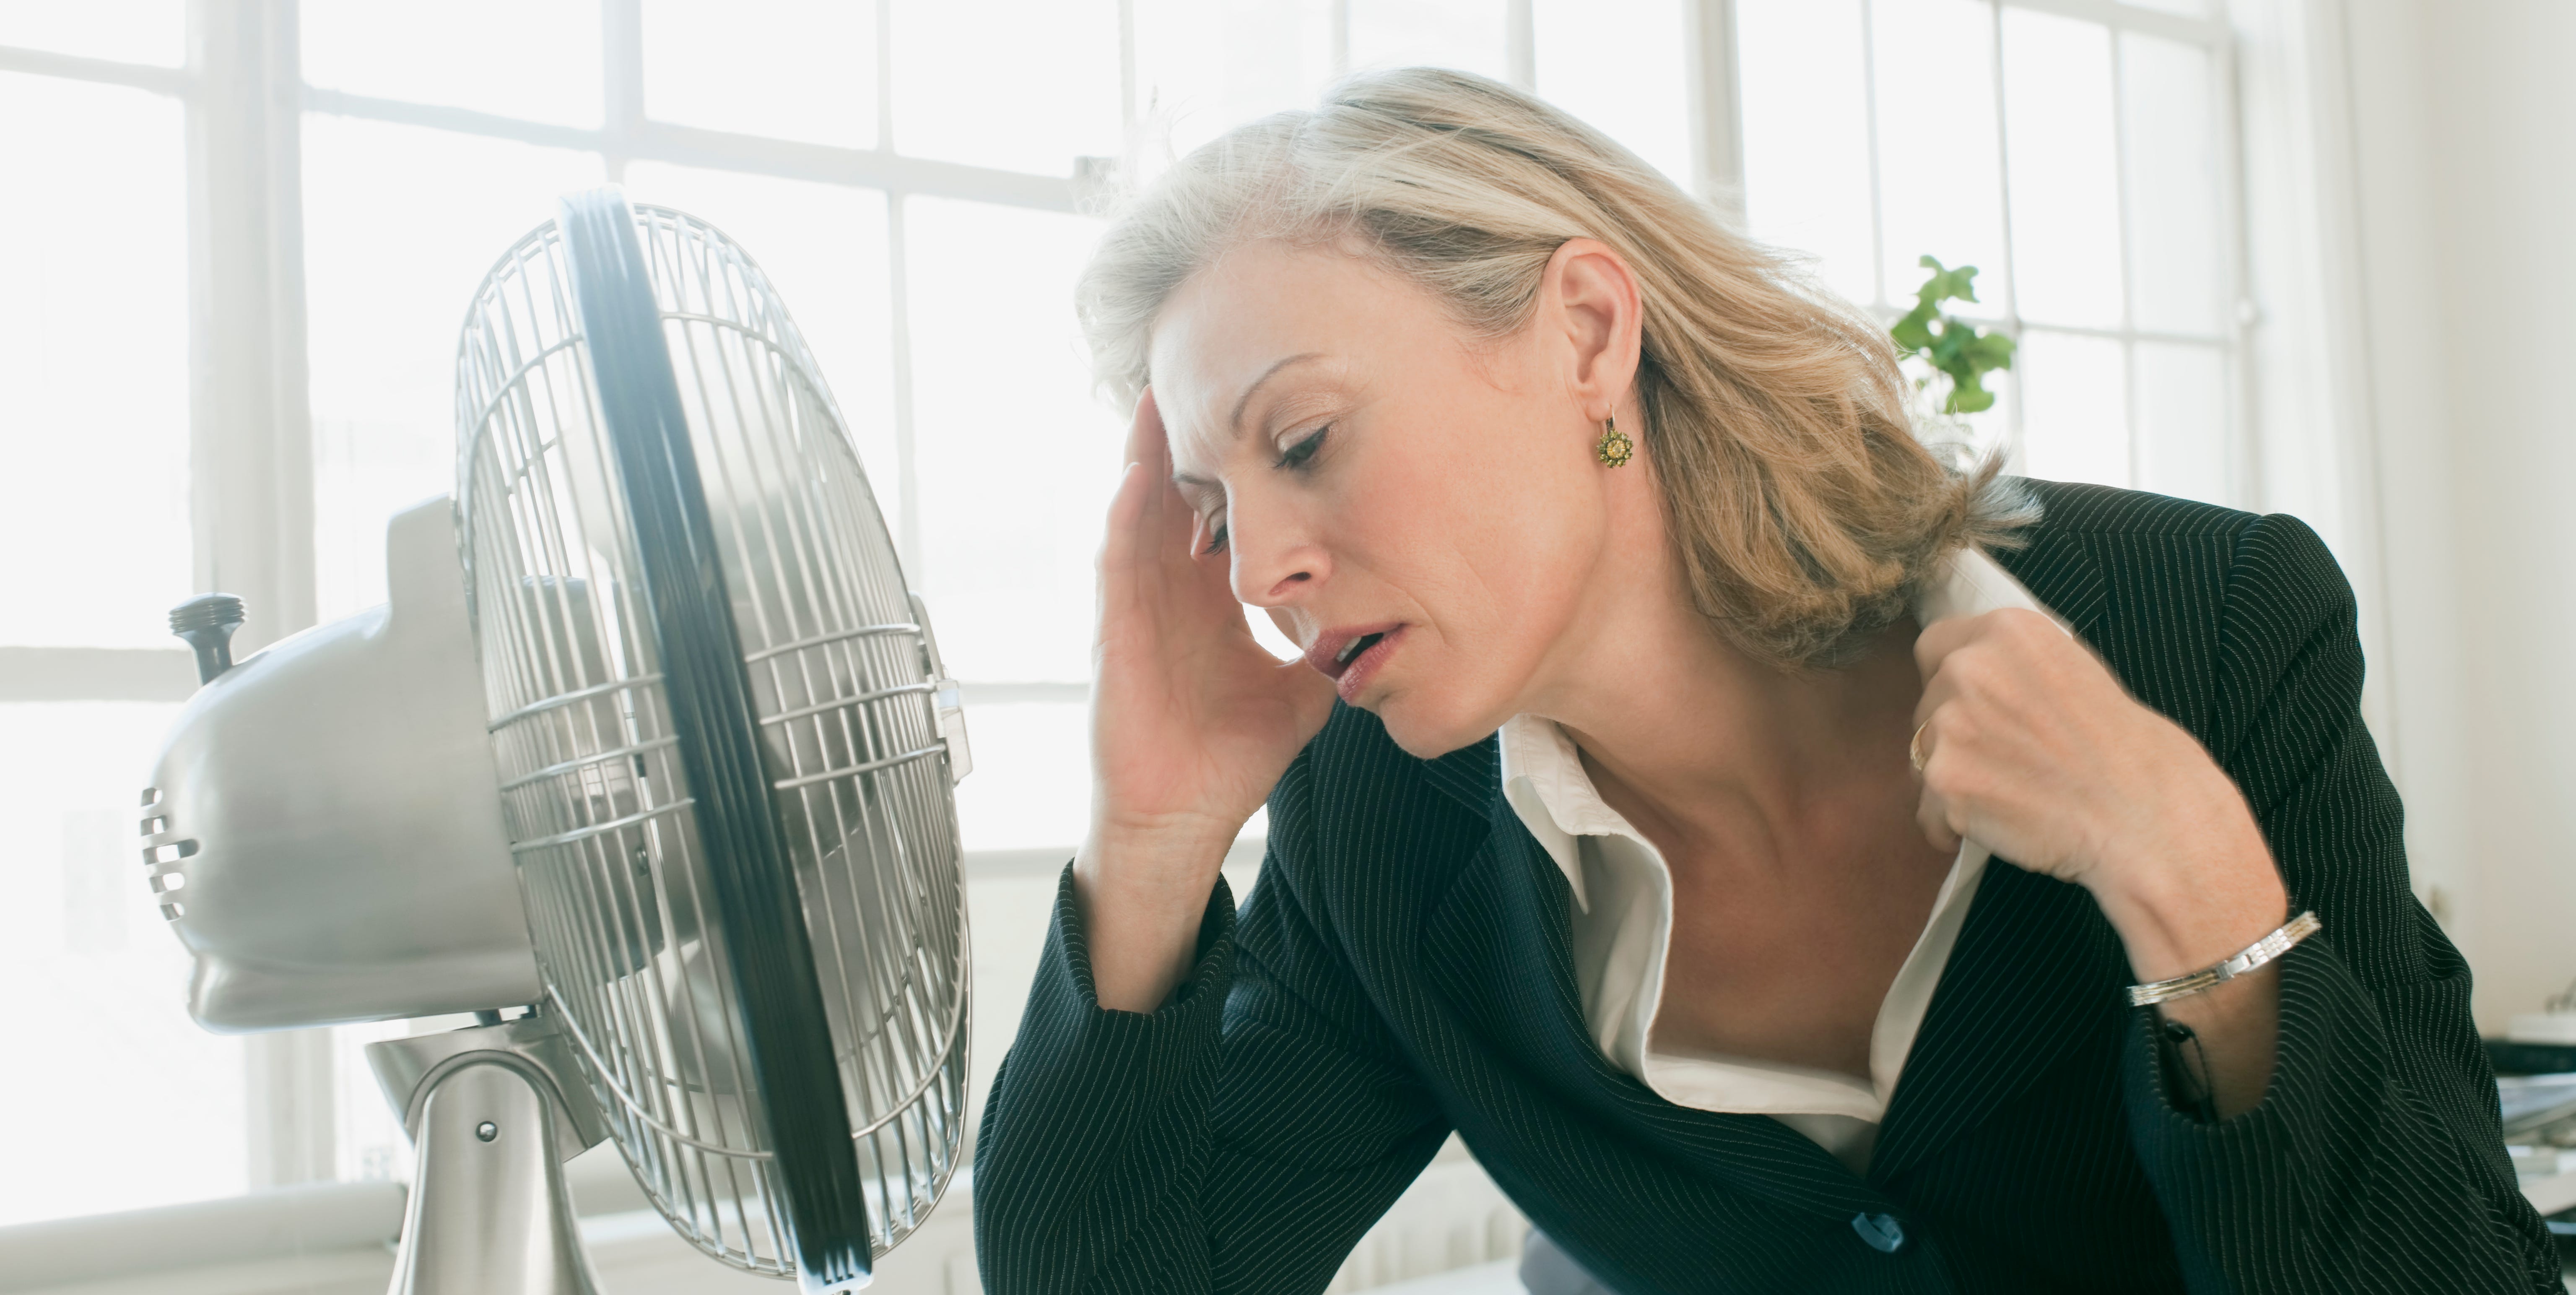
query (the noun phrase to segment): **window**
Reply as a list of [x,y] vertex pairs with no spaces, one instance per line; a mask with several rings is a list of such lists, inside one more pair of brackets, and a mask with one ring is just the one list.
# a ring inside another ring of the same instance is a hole
[[1748,221],[1758,237],[1811,253],[1826,284],[1892,317],[1911,307],[1922,255],[1979,267],[1979,305],[1953,308],[2016,335],[2021,345],[1993,410],[1969,420],[1983,439],[2011,447],[2013,469],[2043,478],[2087,481],[2244,505],[2241,348],[2237,330],[2241,250],[2233,210],[2229,32],[2202,0],[2130,4],[2096,0],[1736,0]]
[[43,1117],[22,1121],[10,1163],[43,1169],[0,1175],[0,1222],[164,1203],[240,1191],[249,1179],[241,1042],[200,1032],[183,1010],[187,957],[168,934],[146,887],[137,842],[137,802],[150,754],[177,706],[129,688],[137,657],[154,658],[167,642],[164,615],[192,586],[184,54],[179,5],[0,7],[0,118],[0,183],[12,197],[0,209],[0,301],[0,422],[9,467],[0,476],[0,760],[0,982],[8,983],[13,1063],[0,1071],[0,1102]]
[[822,364],[969,702],[979,768],[959,791],[976,928],[977,1100],[1014,1028],[1061,861],[1082,831],[1092,555],[1124,428],[1090,396],[1069,290],[1098,225],[1076,211],[1077,180],[1157,131],[1183,151],[1242,119],[1302,104],[1343,71],[1425,61],[1535,86],[1686,185],[1717,192],[1741,179],[1756,234],[1815,254],[1827,282],[1885,312],[1907,300],[1919,253],[1980,265],[1988,317],[2022,337],[2023,354],[1987,427],[2035,471],[2224,498],[2243,445],[2226,29],[2177,0],[1241,0],[1025,0],[1009,13],[927,0],[463,0],[427,7],[344,0],[137,0],[115,5],[0,5],[0,122],[0,159],[2,236],[1,298],[44,305],[0,317],[0,554],[0,974],[25,987],[9,1022],[64,1060],[0,1077],[16,1109],[53,1112],[0,1183],[0,1225],[320,1178],[405,1178],[410,1154],[363,1066],[363,1043],[447,1020],[229,1040],[198,1032],[182,1010],[184,962],[130,865],[133,798],[153,746],[195,683],[161,616],[190,591],[225,586],[251,599],[248,645],[382,601],[388,514],[453,487],[452,369],[458,319],[482,273],[567,190],[606,182],[706,217],[741,241],[774,278]]

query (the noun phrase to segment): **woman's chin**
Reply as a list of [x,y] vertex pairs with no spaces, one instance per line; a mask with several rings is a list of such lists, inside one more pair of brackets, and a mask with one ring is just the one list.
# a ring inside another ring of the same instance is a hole
[[1443,699],[1404,689],[1374,699],[1362,706],[1379,717],[1389,738],[1405,753],[1419,760],[1435,759],[1484,739],[1498,726],[1481,722],[1477,717],[1459,713],[1464,709],[1441,704]]

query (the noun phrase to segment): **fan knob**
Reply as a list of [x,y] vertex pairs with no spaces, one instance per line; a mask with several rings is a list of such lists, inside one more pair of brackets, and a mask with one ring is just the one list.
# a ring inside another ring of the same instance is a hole
[[201,684],[208,683],[231,667],[230,639],[245,618],[242,600],[237,596],[221,593],[209,593],[184,602],[170,610],[169,619],[172,633],[190,644],[196,655]]

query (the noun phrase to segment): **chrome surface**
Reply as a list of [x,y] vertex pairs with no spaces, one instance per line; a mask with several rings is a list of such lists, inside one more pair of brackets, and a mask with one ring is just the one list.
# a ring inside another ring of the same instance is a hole
[[[469,599],[510,854],[516,858],[550,1017],[560,1022],[596,1105],[647,1196],[703,1251],[753,1272],[792,1274],[773,1154],[682,775],[620,484],[605,443],[558,234],[552,224],[523,239],[490,274],[470,311],[459,353],[460,503]],[[882,1254],[928,1215],[955,1170],[964,1116],[969,965],[951,783],[967,766],[960,713],[840,415],[775,293],[745,254],[707,224],[646,206],[635,211],[705,490],[771,782],[770,804],[789,847],[866,1189],[872,1248]]]
[[412,1099],[417,1169],[406,1209],[389,1295],[595,1295],[596,1289],[582,1247],[559,1161],[580,1147],[565,1145],[551,1086],[515,1053],[469,1050],[432,1069]]
[[141,873],[193,962],[188,1010],[207,1030],[238,1032],[417,1017],[533,1003],[542,993],[517,876],[511,865],[467,620],[452,506],[443,498],[399,512],[387,526],[388,604],[283,639],[218,673],[192,697],[168,733],[138,810]]
[[566,1159],[606,1139],[610,1131],[589,1091],[569,1037],[552,1016],[539,1012],[512,1021],[376,1042],[365,1048],[369,1063],[388,1102],[410,1134],[417,1136],[425,1103],[435,1078],[470,1060],[489,1061],[499,1057],[528,1071],[547,1096],[560,1152]]

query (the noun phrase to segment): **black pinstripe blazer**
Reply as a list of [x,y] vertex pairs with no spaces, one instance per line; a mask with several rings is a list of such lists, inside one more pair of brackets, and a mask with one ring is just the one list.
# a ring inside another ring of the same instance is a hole
[[[1988,868],[1861,1176],[1774,1119],[1678,1108],[1611,1066],[1590,1040],[1576,992],[1564,878],[1502,799],[1491,740],[1428,762],[1405,756],[1366,712],[1340,708],[1272,794],[1268,862],[1239,917],[1221,883],[1206,915],[1197,970],[1152,1016],[1099,1009],[1069,889],[1062,891],[1039,977],[983,1119],[974,1194],[980,1267],[990,1291],[1315,1292],[1453,1128],[1534,1222],[1617,1292],[1816,1291],[2559,1292],[2558,1257],[2502,1153],[2495,1089],[2468,1011],[2470,971],[2409,892],[2399,804],[2357,710],[2363,668],[2350,589],[2319,539],[2303,524],[2134,493],[2035,482],[2046,516],[2002,563],[2094,645],[2134,694],[2194,732],[2246,792],[2297,902],[2321,914],[2324,932],[2283,959],[2279,1067],[2260,1107],[2218,1125],[2196,1122],[2167,1101],[2146,1014],[2124,1005],[2128,971],[2116,936],[2083,890],[2007,866]],[[1903,1232],[1892,1254],[1869,1242],[1854,1217],[1885,1215]]]

